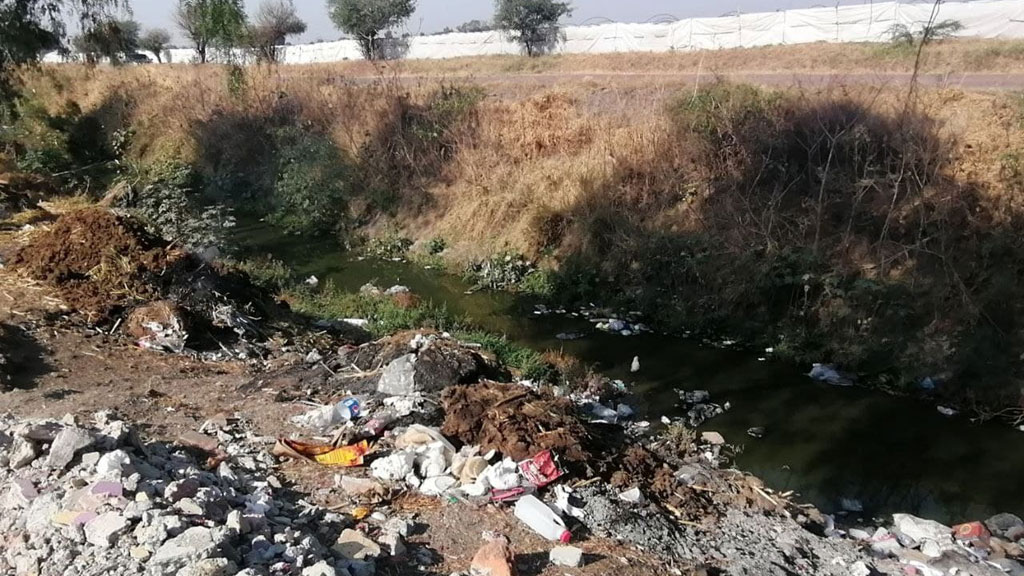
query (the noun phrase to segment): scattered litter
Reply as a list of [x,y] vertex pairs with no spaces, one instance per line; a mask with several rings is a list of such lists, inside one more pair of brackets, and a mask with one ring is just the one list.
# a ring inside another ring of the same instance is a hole
[[567,529],[562,519],[544,503],[531,494],[519,499],[515,507],[514,515],[538,534],[549,540],[558,542],[567,543],[571,540],[571,534]]
[[762,439],[766,434],[766,428],[762,427],[752,427],[747,430],[747,434],[752,437],[756,439]]
[[637,373],[641,370],[640,360],[638,356],[633,359],[631,366],[631,373]]
[[941,414],[948,417],[952,417],[957,415],[959,412],[951,408],[942,406],[938,406],[937,411]]
[[352,467],[363,466],[364,456],[370,452],[369,444],[365,441],[359,443],[355,445],[336,448],[329,445],[310,444],[288,439],[279,439],[273,448],[272,453],[276,456],[309,461],[328,466]]
[[621,493],[619,495],[620,500],[633,504],[643,504],[645,500],[643,495],[639,488],[635,487],[631,489]]
[[319,287],[320,281],[314,274],[305,280],[306,285],[314,288]]
[[554,482],[564,475],[564,471],[560,469],[557,459],[550,450],[545,450],[532,458],[524,461],[519,464],[519,468],[524,477],[531,483],[538,488],[542,488]]

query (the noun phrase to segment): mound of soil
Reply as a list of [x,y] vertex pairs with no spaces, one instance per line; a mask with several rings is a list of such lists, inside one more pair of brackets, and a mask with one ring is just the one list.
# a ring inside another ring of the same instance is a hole
[[85,209],[61,216],[51,228],[34,236],[29,243],[15,254],[11,264],[33,278],[46,282],[56,288],[60,296],[68,305],[84,314],[92,322],[97,322],[133,304],[158,299],[164,285],[175,267],[186,264],[189,258],[184,252],[172,249],[162,240],[148,233],[135,222],[102,209]]
[[442,395],[445,417],[442,432],[467,444],[479,444],[485,452],[493,449],[516,460],[526,459],[549,448],[570,463],[584,464],[592,458],[586,447],[591,446],[591,439],[587,431],[575,416],[575,408],[570,400],[543,395],[516,384],[484,382],[473,386],[450,386]]

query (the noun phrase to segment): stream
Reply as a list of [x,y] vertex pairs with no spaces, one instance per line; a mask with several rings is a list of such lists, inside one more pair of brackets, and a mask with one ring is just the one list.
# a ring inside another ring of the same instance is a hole
[[[313,240],[284,235],[264,224],[240,226],[236,238],[250,255],[269,254],[287,263],[303,278],[313,275],[342,291],[354,292],[370,281],[383,288],[401,283],[427,301],[446,305],[451,312],[471,319],[475,324],[537,350],[562,350],[597,368],[607,376],[627,381],[638,416],[656,423],[662,415],[682,415],[677,390],[708,390],[715,404],[731,403],[732,409],[701,427],[722,433],[729,443],[743,445],[735,466],[758,476],[777,491],[797,491],[797,500],[811,502],[827,513],[840,511],[840,498],[857,499],[864,505],[863,519],[902,511],[949,524],[984,519],[1001,511],[1024,515],[1024,492],[1016,491],[1024,482],[1024,433],[999,423],[975,424],[963,417],[943,417],[932,403],[854,387],[843,388],[815,382],[806,376],[809,367],[774,360],[760,361],[757,351],[714,348],[692,340],[653,334],[625,337],[597,331],[587,319],[560,315],[533,316],[533,303],[504,292],[465,293],[471,287],[459,278],[403,262],[361,260],[342,251],[333,240]],[[554,336],[564,332],[584,332],[586,338],[562,342]],[[766,434],[761,440],[749,437],[747,429],[764,426]],[[643,369],[637,374],[629,373],[633,357],[639,355]]]

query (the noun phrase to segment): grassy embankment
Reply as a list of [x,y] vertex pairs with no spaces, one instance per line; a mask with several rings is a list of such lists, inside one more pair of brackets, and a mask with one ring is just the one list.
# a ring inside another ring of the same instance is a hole
[[[433,70],[439,75],[523,66],[559,71],[688,69],[701,57],[705,71],[747,70],[759,56],[791,69],[825,70],[823,61],[789,62],[836,51],[852,61],[841,69],[906,69],[913,56],[879,46],[814,46],[690,55],[621,55],[540,60],[492,59],[394,65],[371,82],[343,80],[365,64],[231,71],[218,68],[152,67],[112,70],[53,67],[26,77],[37,119],[69,138],[86,121],[100,124],[109,153],[123,160],[115,179],[120,190],[157,190],[168,165],[187,168],[188,177],[174,183],[194,191],[188,201],[255,209],[298,233],[336,232],[346,243],[362,235],[401,232],[419,253],[444,240],[446,261],[464,264],[510,250],[541,260],[548,272],[530,277],[535,287],[565,301],[599,301],[643,310],[663,327],[722,331],[803,359],[832,361],[895,385],[940,375],[962,401],[1007,406],[1020,401],[1024,341],[1018,285],[1024,277],[1021,212],[1024,189],[1024,100],[1018,95],[925,90],[909,98],[906,87],[845,87],[776,91],[718,83],[691,86],[630,80],[600,83],[568,79],[557,89],[489,83],[398,82],[396,76]],[[1019,42],[985,42],[937,44],[926,53],[925,71],[1024,70]],[[97,177],[92,193],[103,194],[109,182]],[[21,157],[45,144],[22,145]]]

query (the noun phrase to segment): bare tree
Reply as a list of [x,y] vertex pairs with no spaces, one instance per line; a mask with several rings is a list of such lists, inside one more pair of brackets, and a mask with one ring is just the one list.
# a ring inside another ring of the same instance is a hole
[[277,62],[279,55],[279,47],[285,43],[288,36],[305,33],[307,25],[298,15],[292,0],[264,0],[247,32],[247,43],[259,59],[268,62]]

